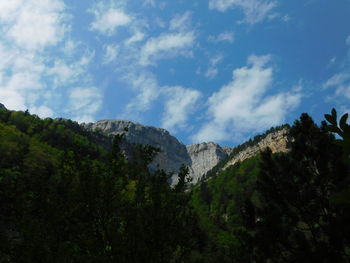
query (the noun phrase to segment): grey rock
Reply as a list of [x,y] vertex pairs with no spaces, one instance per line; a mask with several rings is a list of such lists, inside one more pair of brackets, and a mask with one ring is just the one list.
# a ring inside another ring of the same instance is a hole
[[191,158],[192,164],[190,168],[190,174],[193,179],[192,184],[196,184],[203,176],[223,159],[227,157],[230,148],[228,147],[225,149],[216,144],[212,142],[203,143],[191,145],[187,146],[187,150]]
[[[132,151],[133,144],[149,145],[160,149],[160,153],[155,158],[149,167],[151,170],[162,169],[166,172],[174,174],[171,179],[171,185],[176,184],[178,179],[177,174],[181,166],[185,165],[189,167],[190,176],[192,177],[192,184],[198,183],[204,175],[214,167],[222,160],[228,157],[234,149],[229,147],[224,147],[212,142],[196,144],[186,146],[180,142],[165,129],[146,126],[129,121],[119,120],[103,120],[95,123],[80,124],[85,128],[91,130],[97,130],[106,135],[111,135],[124,134],[125,138],[125,142],[122,146],[124,153],[128,156]],[[287,133],[288,129],[283,129],[269,134],[263,139],[255,145],[245,149],[232,156],[223,169],[238,162],[254,156],[267,147],[271,148],[272,152],[284,152],[288,151],[287,144],[288,140]]]
[[[188,153],[185,145],[180,142],[165,129],[148,126],[144,126],[140,124],[122,120],[104,120],[94,123],[82,124],[83,127],[92,130],[98,130],[106,134],[115,135],[124,133],[126,141],[131,144],[135,144],[148,145],[159,148],[161,152],[157,155],[149,167],[152,169],[160,168],[169,173],[177,173],[182,165],[191,166],[191,159]],[[172,184],[176,183],[176,178],[175,175],[172,179]]]

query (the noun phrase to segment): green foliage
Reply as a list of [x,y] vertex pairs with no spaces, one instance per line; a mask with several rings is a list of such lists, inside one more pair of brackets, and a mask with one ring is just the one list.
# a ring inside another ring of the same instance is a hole
[[66,120],[41,119],[26,112],[12,112],[0,109],[0,262],[188,262],[192,248],[196,246],[192,234],[196,226],[196,220],[189,202],[190,195],[185,192],[189,170],[183,168],[180,174],[181,182],[172,189],[167,182],[169,176],[162,171],[150,173],[147,166],[156,153],[155,149],[148,146],[137,147],[132,161],[126,160],[119,146],[122,142],[124,136],[116,136],[109,152],[94,143],[99,139],[81,128],[76,123]]
[[[225,160],[212,171],[210,178],[189,189],[188,167],[181,167],[178,184],[172,188],[168,183],[169,175],[160,170],[150,172],[148,166],[159,150],[149,146],[134,146],[132,158],[126,159],[121,146],[124,142],[124,136],[116,136],[113,141],[100,132],[89,132],[70,120],[48,118],[43,120],[26,112],[15,112],[0,108],[0,262],[208,262],[349,262],[350,245],[349,172],[350,136],[347,115],[342,116],[338,124],[336,110],[325,117],[329,124],[318,127],[306,113],[290,129],[291,149],[289,153],[273,154],[269,151],[222,170]],[[273,129],[236,148],[231,157],[239,151],[260,141]],[[340,139],[336,140],[330,132],[336,132]]]
[[295,122],[290,131],[290,135],[293,139],[290,153],[273,156],[270,151],[264,151],[257,181],[257,189],[261,203],[260,207],[249,205],[253,208],[246,216],[246,225],[250,225],[254,247],[253,253],[256,262],[302,262],[306,259],[311,262],[348,262],[349,238],[349,212],[345,208],[334,205],[331,201],[332,196],[348,186],[349,178],[349,169],[342,159],[342,152],[340,147],[334,143],[334,137],[327,132],[325,125],[318,127],[307,114],[303,114],[299,120]]
[[[343,155],[344,161],[350,165],[350,125],[347,124],[348,114],[345,114],[341,117],[338,125],[337,117],[337,113],[335,109],[332,108],[331,115],[327,114],[325,116],[326,120],[330,123],[327,126],[327,130],[334,133],[338,134],[342,138],[334,142],[341,146],[343,150]],[[335,204],[347,206],[350,210],[349,204],[350,206],[350,187],[348,187],[333,195],[331,199]]]
[[199,218],[200,228],[204,237],[201,237],[203,262],[249,262],[250,260],[248,241],[245,240],[248,238],[246,229],[243,224],[243,219],[240,215],[240,210],[245,204],[245,200],[249,199],[258,204],[254,187],[258,170],[260,157],[256,156],[234,165],[225,170],[222,170],[215,176],[193,188],[192,203]]

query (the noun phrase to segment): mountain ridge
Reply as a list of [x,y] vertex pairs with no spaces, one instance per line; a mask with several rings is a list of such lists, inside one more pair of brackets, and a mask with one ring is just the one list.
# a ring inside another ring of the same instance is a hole
[[[171,179],[171,184],[177,184],[177,173],[183,164],[189,167],[189,173],[192,178],[192,184],[196,184],[204,177],[211,173],[214,168],[224,161],[225,165],[220,167],[220,169],[225,169],[229,166],[239,161],[242,161],[255,155],[269,146],[273,152],[287,152],[288,134],[288,125],[283,125],[276,128],[272,128],[261,135],[258,135],[246,142],[236,147],[221,146],[213,142],[204,142],[190,145],[186,145],[181,142],[166,129],[151,126],[147,126],[134,122],[126,120],[101,120],[94,123],[83,123],[79,125],[89,130],[102,132],[108,135],[124,134],[125,139],[129,144],[124,145],[125,152],[130,152],[131,144],[149,145],[160,149],[161,150],[150,165],[150,169],[154,170],[158,168],[162,169],[168,173],[174,174]],[[243,148],[242,145],[249,145]]]

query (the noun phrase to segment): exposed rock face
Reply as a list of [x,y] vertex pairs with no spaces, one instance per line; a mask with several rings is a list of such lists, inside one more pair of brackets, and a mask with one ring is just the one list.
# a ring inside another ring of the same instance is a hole
[[[186,146],[180,142],[166,130],[149,126],[144,126],[140,124],[129,121],[117,120],[103,120],[95,123],[82,124],[83,127],[92,130],[99,130],[105,134],[114,135],[124,133],[126,142],[123,146],[126,153],[131,152],[132,144],[150,145],[159,148],[161,151],[152,162],[150,166],[152,170],[158,168],[162,169],[168,173],[172,173],[176,174],[172,178],[171,184],[175,184],[178,179],[176,175],[182,165],[189,166],[190,174],[193,179],[192,183],[196,184],[204,175],[221,161],[229,156],[233,149],[229,147],[221,147],[213,142],[197,144]],[[278,152],[284,152],[288,151],[287,144],[288,140],[287,135],[288,129],[283,129],[269,134],[263,139],[255,145],[247,148],[238,153],[227,163],[223,169],[238,162],[254,156],[267,147],[270,147],[273,153]]]
[[226,169],[227,167],[244,160],[254,156],[268,147],[271,149],[272,153],[283,152],[288,152],[289,150],[287,146],[289,138],[288,137],[288,130],[289,129],[285,128],[284,129],[268,134],[267,136],[255,145],[251,147],[249,147],[243,150],[234,156],[231,160],[227,162],[223,169]]
[[198,182],[202,177],[204,175],[215,166],[218,162],[227,157],[229,152],[231,148],[225,146],[226,150],[219,146],[219,145],[212,142],[207,143],[203,143],[191,145],[187,146],[187,150],[192,162],[191,168],[190,170],[190,174],[193,179],[192,183],[194,184]]
[[0,102],[0,109],[6,109],[6,107],[2,104]]
[[128,121],[118,120],[104,120],[94,123],[82,124],[85,128],[93,130],[97,129],[105,133],[114,135],[124,133],[126,141],[130,143],[149,145],[159,148],[161,151],[156,157],[149,168],[154,169],[158,167],[169,173],[177,173],[182,164],[183,165],[191,166],[191,159],[187,152],[186,146],[178,141],[176,138],[169,134],[169,132],[164,129],[146,126]]

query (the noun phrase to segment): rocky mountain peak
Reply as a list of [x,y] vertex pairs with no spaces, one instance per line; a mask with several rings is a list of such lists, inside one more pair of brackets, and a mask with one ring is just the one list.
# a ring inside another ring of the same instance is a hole
[[121,134],[123,133],[127,142],[133,144],[137,144],[148,145],[159,148],[161,151],[156,157],[149,167],[152,169],[158,168],[162,169],[168,173],[177,173],[182,164],[191,167],[191,159],[188,153],[185,145],[180,142],[166,130],[161,128],[157,128],[150,126],[146,126],[129,121],[121,120],[103,120],[95,123],[82,124],[85,128],[93,130],[98,130],[104,133],[112,135]]

